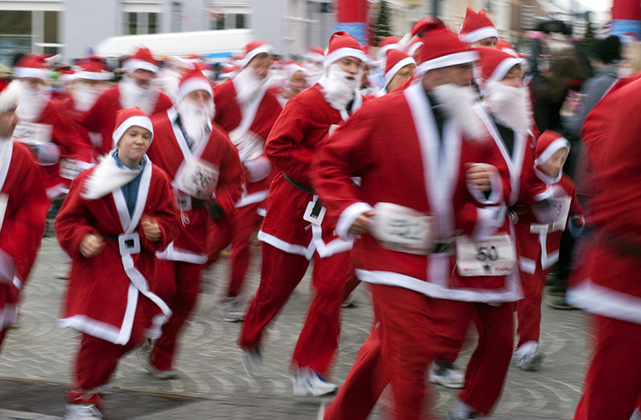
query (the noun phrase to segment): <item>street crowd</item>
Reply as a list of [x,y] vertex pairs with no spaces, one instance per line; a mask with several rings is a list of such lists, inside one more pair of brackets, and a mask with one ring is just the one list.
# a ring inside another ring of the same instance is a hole
[[[262,374],[263,335],[312,264],[312,300],[290,362],[294,396],[333,396],[319,411],[318,419],[366,420],[379,400],[386,399],[386,416],[400,420],[439,419],[442,413],[434,412],[432,384],[461,389],[447,420],[490,417],[500,398],[511,362],[524,371],[539,370],[546,357],[540,346],[541,306],[548,286],[551,307],[589,311],[595,337],[575,420],[630,420],[641,405],[641,199],[637,136],[641,126],[635,103],[641,100],[641,48],[615,36],[599,39],[589,49],[570,36],[564,25],[542,25],[528,55],[519,52],[500,36],[485,12],[468,9],[459,33],[432,16],[421,18],[407,35],[382,38],[375,53],[344,31],[333,33],[325,50],[311,46],[300,62],[281,60],[268,41],[251,41],[239,55],[213,67],[198,55],[159,58],[142,45],[110,71],[104,58],[91,54],[66,67],[51,56],[17,55],[12,74],[0,82],[0,343],[18,321],[19,305],[46,228],[51,228],[69,260],[60,262],[68,281],[57,325],[81,332],[72,363],[74,383],[67,395],[67,420],[102,419],[104,392],[123,355],[136,350],[150,375],[159,380],[176,378],[183,333],[197,303],[203,270],[229,252],[230,278],[220,305],[224,321],[243,322],[237,342],[242,354],[238,369],[255,378]],[[340,338],[342,308],[352,304],[352,291],[365,286],[372,293],[373,326],[342,386],[330,380]],[[255,236],[261,243],[260,285],[248,302],[244,282]],[[471,328],[476,329],[474,350],[463,373],[454,365]]]

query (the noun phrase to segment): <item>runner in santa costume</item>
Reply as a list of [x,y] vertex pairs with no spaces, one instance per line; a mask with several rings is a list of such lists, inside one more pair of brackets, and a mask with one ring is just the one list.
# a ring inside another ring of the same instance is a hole
[[269,186],[276,172],[264,152],[265,141],[282,109],[277,97],[267,90],[273,46],[260,40],[246,45],[246,53],[241,63],[242,70],[233,80],[222,83],[214,88],[214,99],[216,111],[214,121],[227,132],[232,143],[236,146],[245,170],[245,179],[242,196],[236,205],[237,209],[234,215],[221,221],[210,232],[210,262],[216,261],[223,250],[231,244],[231,276],[226,294],[222,302],[223,318],[228,321],[240,321],[244,314],[245,305],[240,295],[250,258],[250,239],[252,234],[259,229],[269,193]]
[[41,171],[33,161],[31,154],[24,146],[11,140],[14,129],[18,122],[16,111],[20,95],[20,89],[14,81],[13,83],[0,86],[0,347],[8,329],[17,322],[19,293],[27,280],[38,251],[45,226],[45,216],[49,204],[43,184]]
[[385,84],[382,90],[378,94],[378,96],[382,96],[392,91],[396,88],[401,85],[412,77],[416,64],[415,60],[406,53],[398,49],[388,50],[384,75]]
[[283,107],[291,98],[300,93],[308,87],[306,77],[308,73],[307,69],[296,62],[293,61],[288,63],[283,67],[282,71],[284,78],[278,99]]
[[463,42],[469,44],[473,47],[494,47],[499,40],[498,32],[492,21],[488,18],[484,9],[482,9],[477,13],[468,6],[466,13],[459,35],[459,39]]
[[97,149],[100,156],[108,153],[112,147],[112,140],[111,135],[114,129],[117,110],[138,107],[149,116],[169,109],[172,105],[172,101],[168,96],[152,86],[152,81],[159,69],[158,63],[153,59],[151,51],[147,48],[141,47],[123,63],[126,74],[116,87],[107,90],[99,97],[91,108],[78,121],[90,132],[99,133],[102,137],[102,145]]
[[[418,70],[419,79],[408,88],[373,101],[336,132],[319,154],[315,176],[318,193],[330,203],[328,213],[338,215],[337,233],[344,239],[361,234],[352,252],[357,277],[371,284],[376,326],[336,398],[324,415],[324,419],[366,419],[387,382],[392,386],[396,419],[431,419],[423,410],[425,394],[425,373],[434,356],[447,352],[436,338],[445,329],[452,327],[439,318],[440,308],[454,305],[468,326],[472,317],[478,317],[480,333],[479,345],[470,362],[466,387],[453,418],[472,418],[471,411],[487,414],[500,392],[509,363],[513,344],[512,301],[519,299],[519,288],[513,277],[504,275],[516,264],[516,254],[509,235],[509,226],[503,219],[493,224],[480,207],[501,205],[510,193],[508,168],[500,152],[484,127],[469,84],[472,76],[472,63],[478,57],[438,20],[425,21],[424,38]],[[361,188],[354,188],[348,180],[355,175],[362,177]],[[460,411],[465,407],[472,407],[465,416]],[[501,377],[497,384],[492,384],[494,375]],[[486,257],[483,263],[477,262],[477,257]]]
[[59,244],[73,260],[63,314],[58,326],[73,328],[83,334],[74,365],[75,386],[68,396],[67,420],[102,418],[100,407],[102,400],[101,387],[108,383],[121,357],[141,343],[145,337],[154,338],[160,336],[160,327],[171,314],[169,307],[152,290],[160,287],[156,284],[160,279],[154,277],[156,252],[164,250],[174,238],[179,219],[174,204],[174,197],[166,174],[150,162],[145,153],[153,137],[153,128],[150,120],[138,107],[119,111],[113,136],[116,147],[95,167],[82,173],[76,178],[56,220],[55,227]]
[[211,85],[200,70],[195,69],[182,75],[176,98],[176,106],[152,118],[156,138],[148,153],[151,160],[171,177],[176,202],[181,218],[178,235],[165,251],[158,254],[157,273],[162,285],[171,285],[173,290],[158,291],[159,296],[166,297],[173,314],[163,328],[162,336],[155,342],[147,368],[152,375],[164,379],[174,377],[173,362],[175,357],[177,336],[194,308],[200,287],[201,272],[207,260],[207,238],[212,225],[210,216],[218,221],[232,216],[237,202],[242,193],[243,169],[236,150],[222,130],[211,122],[214,115],[214,105]]
[[29,145],[44,173],[45,188],[50,199],[63,198],[72,179],[81,171],[92,166],[90,149],[79,133],[74,123],[64,108],[57,102],[51,99],[51,88],[48,83],[50,71],[47,69],[44,56],[26,55],[19,61],[14,69],[14,78],[18,79],[22,94],[18,114],[20,121],[14,133],[15,140],[24,142]]
[[92,55],[78,62],[78,71],[74,72],[70,98],[62,102],[68,111],[73,115],[74,119],[78,119],[93,106],[96,101],[107,88],[108,82],[112,80],[114,75],[108,69],[104,63],[102,57]]
[[574,420],[594,420],[598,419],[625,420],[636,417],[631,415],[641,399],[641,303],[641,254],[641,230],[638,163],[639,157],[638,132],[641,127],[637,115],[641,73],[618,81],[595,107],[585,120],[581,134],[593,169],[595,195],[590,202],[587,224],[594,229],[594,238],[583,259],[585,266],[575,271],[567,296],[569,303],[593,314],[592,320],[593,343],[592,356],[586,376],[583,393],[574,416]]
[[324,67],[323,65],[325,57],[325,50],[316,46],[310,46],[307,51],[303,56],[302,64],[307,70],[307,82],[309,86],[312,86],[318,82],[324,73]]
[[322,380],[329,373],[336,351],[340,334],[340,307],[343,300],[343,290],[349,274],[349,251],[353,243],[341,239],[334,233],[336,218],[324,216],[325,210],[311,186],[310,166],[319,144],[336,126],[343,123],[361,106],[362,98],[356,91],[359,86],[364,53],[357,41],[346,32],[340,31],[331,36],[325,62],[326,76],[317,84],[296,96],[289,102],[274,127],[267,142],[266,151],[271,161],[281,171],[272,182],[270,199],[266,217],[258,237],[263,243],[261,281],[242,328],[238,345],[244,350],[243,363],[249,374],[259,372],[261,361],[261,340],[264,329],[278,313],[306,272],[310,260],[315,260],[312,281],[316,293],[292,357],[291,367],[294,373],[294,395],[321,395],[334,391],[336,386]]

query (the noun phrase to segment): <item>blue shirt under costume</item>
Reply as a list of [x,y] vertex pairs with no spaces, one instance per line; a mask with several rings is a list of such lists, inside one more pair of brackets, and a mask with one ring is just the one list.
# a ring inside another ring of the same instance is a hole
[[127,167],[118,157],[118,152],[117,150],[113,152],[113,156],[117,164],[120,168],[127,169],[141,169],[140,173],[131,181],[127,184],[121,187],[122,192],[127,205],[128,211],[130,216],[132,216],[134,212],[142,174],[144,170],[147,160],[146,154],[141,160],[141,165],[135,168]]

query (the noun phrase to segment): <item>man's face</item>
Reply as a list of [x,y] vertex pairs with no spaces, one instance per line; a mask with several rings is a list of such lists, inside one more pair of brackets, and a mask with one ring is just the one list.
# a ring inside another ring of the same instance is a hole
[[416,65],[412,64],[408,64],[400,69],[391,79],[387,86],[387,90],[390,92],[403,83],[409,79],[413,74]]
[[184,99],[198,106],[203,106],[211,102],[212,98],[211,94],[205,90],[198,90],[191,92],[184,97]]
[[250,60],[247,66],[247,68],[251,70],[256,77],[260,79],[265,79],[267,76],[272,63],[271,57],[266,53],[260,53]]
[[14,106],[14,107],[5,112],[0,114],[0,138],[11,138],[13,134],[15,128],[19,121],[16,110],[18,106]]
[[150,86],[152,81],[155,76],[155,73],[151,71],[142,69],[136,69],[130,76],[135,82],[137,84],[141,87],[146,88]]
[[349,80],[355,80],[361,70],[364,68],[365,64],[363,61],[355,57],[345,57],[340,59],[335,62],[343,71],[347,73],[353,77],[353,78]]
[[463,63],[465,64],[456,65],[430,70],[426,73],[423,79],[423,84],[425,85],[427,80],[429,86],[425,86],[430,90],[435,87],[447,84],[454,84],[462,87],[470,85],[473,75],[473,63]]
[[35,90],[46,87],[47,85],[46,81],[42,79],[36,78],[20,78],[19,80],[29,87],[30,89]]
[[289,88],[292,94],[295,95],[306,89],[306,81],[304,75],[302,71],[296,71],[292,77],[290,81]]
[[494,48],[498,42],[498,38],[494,37],[489,37],[476,42],[475,42],[470,45],[473,47],[479,47]]
[[505,85],[513,87],[521,87],[523,84],[523,72],[520,65],[515,65],[508,71],[504,77],[500,82]]

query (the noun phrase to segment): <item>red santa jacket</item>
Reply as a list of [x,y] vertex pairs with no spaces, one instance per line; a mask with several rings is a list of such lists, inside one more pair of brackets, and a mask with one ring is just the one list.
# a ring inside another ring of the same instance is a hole
[[641,76],[632,76],[617,83],[588,116],[581,135],[590,141],[588,157],[595,170],[595,184],[597,193],[591,201],[589,224],[594,227],[596,240],[585,256],[585,276],[576,279],[568,294],[569,301],[582,309],[603,316],[641,324],[641,216],[641,197],[639,164],[641,155],[638,138],[641,122],[637,115],[637,104],[641,104]]
[[[137,305],[146,299],[145,305],[156,304],[155,312],[163,311],[152,319],[148,333],[150,338],[159,336],[159,328],[171,313],[166,304],[150,291],[154,287],[155,253],[163,250],[175,237],[179,221],[170,184],[165,173],[148,162],[142,173],[135,210],[130,216],[120,188],[97,200],[87,200],[81,196],[86,181],[95,169],[88,170],[80,174],[73,182],[69,193],[57,217],[54,225],[60,247],[73,259],[68,288],[64,301],[64,311],[59,323],[59,327],[69,327],[116,344],[124,344],[128,342]],[[106,245],[99,254],[91,258],[86,258],[80,253],[79,246],[85,235],[90,233],[102,235]],[[161,229],[161,238],[157,243],[147,240],[139,223],[143,215],[154,217]],[[138,233],[140,249],[139,253],[128,255],[120,250],[119,242],[125,233]]]
[[[82,125],[90,132],[100,133],[102,137],[102,145],[98,149],[99,155],[106,155],[113,147],[113,142],[112,135],[114,128],[116,117],[116,112],[122,109],[119,86],[116,86],[106,91],[98,98],[94,104],[79,120],[80,124]],[[173,106],[172,101],[166,94],[158,91],[158,98],[152,115],[165,111]]]
[[[501,204],[510,194],[508,169],[494,142],[489,138],[475,141],[465,138],[460,129],[451,121],[445,121],[443,143],[448,145],[442,159],[438,158],[439,139],[427,96],[419,82],[403,91],[389,94],[369,103],[343,126],[335,132],[321,150],[315,165],[314,178],[317,191],[326,201],[330,212],[338,216],[336,230],[341,237],[349,238],[348,230],[356,217],[381,202],[396,204],[433,217],[436,240],[445,243],[464,235],[468,237],[474,234],[477,217],[476,207]],[[371,234],[365,234],[355,242],[352,254],[357,276],[363,281],[404,287],[433,297],[467,301],[500,302],[517,300],[521,294],[515,275],[463,276],[458,273],[456,257],[450,252],[444,252],[419,255],[396,251],[383,247]],[[491,174],[492,190],[488,197],[466,184],[467,164],[483,163]],[[504,220],[500,220],[498,232],[506,233],[510,228]],[[356,187],[350,180],[354,175],[362,178],[360,187]]]
[[[266,154],[279,172],[273,180],[270,191],[270,199],[265,219],[258,237],[262,241],[287,252],[306,256],[309,260],[316,250],[323,257],[351,249],[351,241],[344,241],[335,234],[336,217],[327,214],[319,227],[303,219],[308,204],[317,198],[311,191],[310,170],[313,158],[318,152],[318,147],[321,141],[328,136],[330,127],[335,127],[344,122],[340,112],[329,105],[324,98],[320,85],[317,84],[290,99],[271,132],[266,144]],[[358,95],[351,113],[358,111],[362,102],[362,97]]]
[[[229,80],[214,87],[214,100],[217,111],[213,121],[228,133],[239,127],[243,121],[243,112],[236,98],[236,91],[233,80]],[[263,139],[267,139],[276,121],[282,110],[281,104],[272,92],[266,91],[263,96],[248,129]],[[269,191],[269,187],[276,172],[272,167],[271,173],[265,178],[256,182],[246,182],[241,200],[238,204],[239,207],[261,201],[266,199]],[[249,114],[246,118],[252,118]]]
[[41,172],[33,160],[31,154],[23,145],[11,142],[3,159],[0,163],[0,202],[4,208],[1,219],[0,236],[0,248],[14,260],[16,272],[12,283],[6,284],[0,283],[0,330],[4,329],[16,322],[19,291],[27,281],[38,251],[45,228],[45,219],[49,204],[43,184]]
[[[154,164],[164,170],[172,181],[177,199],[187,195],[179,190],[176,175],[183,166],[187,165],[187,159],[194,157],[205,161],[217,167],[219,172],[219,177],[215,192],[216,199],[223,208],[226,215],[230,215],[235,209],[235,204],[242,194],[243,170],[236,149],[231,143],[224,132],[217,125],[213,125],[211,134],[207,139],[203,139],[197,150],[190,152],[180,127],[175,123],[177,115],[176,109],[172,108],[165,112],[155,115],[152,119],[154,130],[154,140],[148,151],[148,155]],[[163,258],[194,263],[203,263],[207,262],[206,245],[209,222],[209,217],[205,208],[190,206],[191,210],[182,210],[178,202],[179,211],[181,210],[183,222],[179,225],[179,233],[174,241],[163,254]],[[192,197],[189,201],[198,202],[196,197]]]

